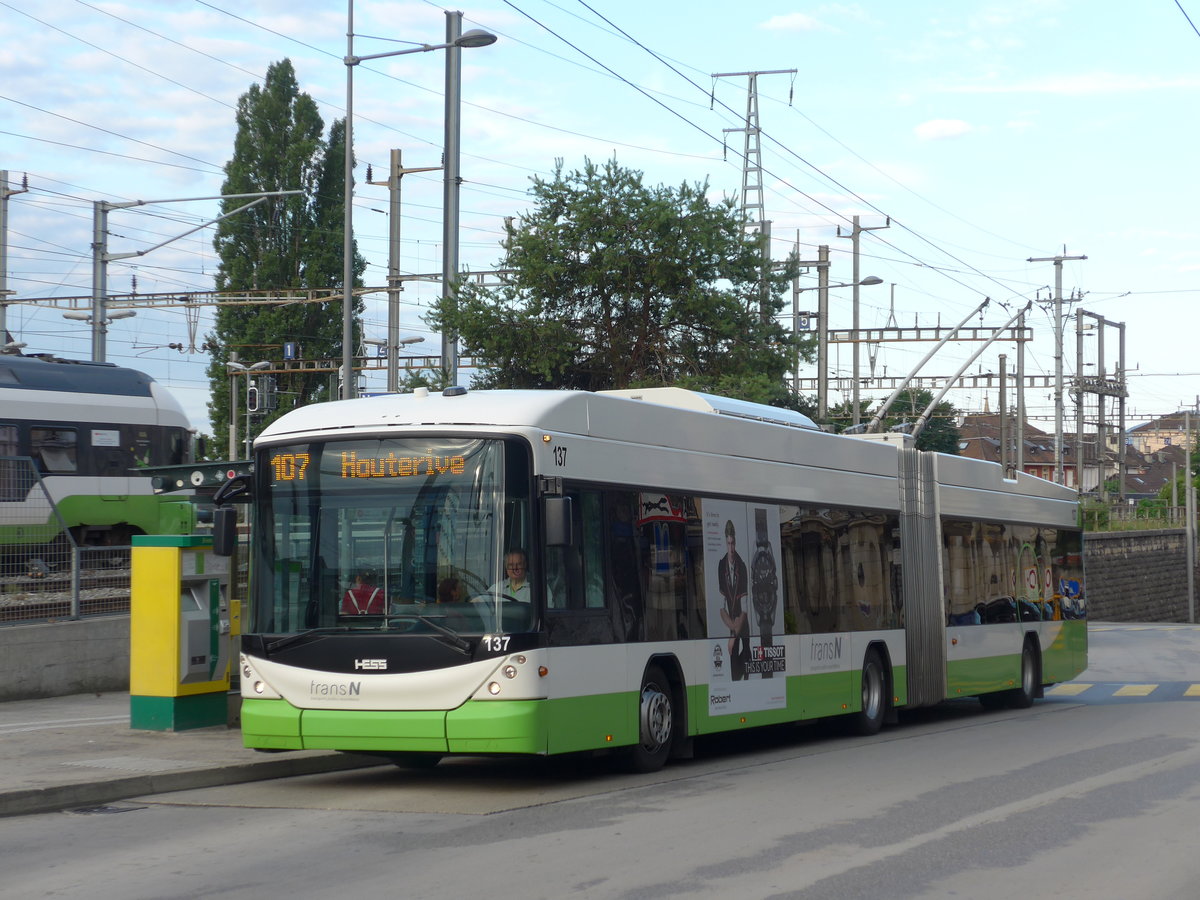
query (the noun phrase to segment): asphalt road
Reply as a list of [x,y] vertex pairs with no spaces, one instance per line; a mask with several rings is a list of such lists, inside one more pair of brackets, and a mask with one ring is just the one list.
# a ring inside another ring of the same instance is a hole
[[1092,665],[1070,692],[1052,694],[1028,711],[985,712],[971,700],[913,713],[873,738],[851,738],[829,725],[783,728],[704,743],[697,757],[650,776],[621,775],[602,760],[456,760],[422,774],[381,767],[147,797],[97,810],[0,819],[0,896],[118,898],[212,897],[589,898],[739,897],[836,898],[1193,898],[1200,894],[1200,855],[1193,847],[1200,804],[1200,699],[1186,692],[1200,681],[1200,630],[1190,627],[1097,626],[1092,633]]

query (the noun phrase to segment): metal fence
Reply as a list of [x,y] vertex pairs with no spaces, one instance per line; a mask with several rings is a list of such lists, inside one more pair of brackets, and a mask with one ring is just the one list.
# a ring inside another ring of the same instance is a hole
[[46,559],[40,556],[27,559],[24,563],[0,577],[0,625],[128,613],[130,606],[130,546],[80,547],[68,542],[65,551]]
[[1136,504],[1120,503],[1103,503],[1095,501],[1085,501],[1081,507],[1082,526],[1087,531],[1116,531],[1185,528],[1187,521],[1185,507],[1145,502]]
[[[130,613],[131,546],[79,546],[64,522],[32,460],[27,457],[0,457],[0,626]],[[246,534],[242,534],[234,587],[235,597],[244,597],[246,581]]]

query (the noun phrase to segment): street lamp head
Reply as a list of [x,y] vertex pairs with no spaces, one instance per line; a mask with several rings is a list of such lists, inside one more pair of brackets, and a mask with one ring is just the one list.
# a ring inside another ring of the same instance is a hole
[[470,29],[454,41],[454,46],[461,48],[470,48],[487,46],[496,42],[497,36],[491,33],[481,29]]
[[274,364],[268,361],[260,361],[250,365],[248,368],[249,371],[258,371],[269,368]]
[[64,318],[79,321],[91,321],[91,314],[83,311],[69,311],[62,314]]
[[117,310],[109,313],[107,317],[110,321],[113,320],[123,319],[133,317],[137,314],[135,310],[127,310]]
[[238,373],[248,371],[248,366],[238,362],[230,361],[226,363],[227,370],[231,373]]
[[399,340],[399,345],[409,345],[424,342],[425,338],[422,336],[414,336],[408,337]]
[[868,276],[857,283],[862,286],[866,286],[877,285],[883,283],[883,279],[877,276]]

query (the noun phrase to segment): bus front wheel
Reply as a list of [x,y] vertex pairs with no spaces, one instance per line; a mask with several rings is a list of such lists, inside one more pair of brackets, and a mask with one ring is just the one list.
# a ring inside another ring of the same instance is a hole
[[645,773],[660,770],[668,758],[674,733],[676,713],[671,686],[660,666],[649,666],[646,671],[640,691],[638,716],[639,728],[639,740],[629,751],[628,763],[632,771]]

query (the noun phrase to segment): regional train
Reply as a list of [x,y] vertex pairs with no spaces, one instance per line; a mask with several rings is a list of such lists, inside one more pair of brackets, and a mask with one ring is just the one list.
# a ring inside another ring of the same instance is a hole
[[9,558],[44,554],[71,541],[78,545],[127,545],[135,534],[186,534],[192,532],[196,518],[189,498],[179,495],[155,495],[150,477],[138,474],[140,468],[189,463],[193,438],[186,415],[176,400],[148,374],[111,364],[58,359],[48,355],[0,355],[0,555]]

